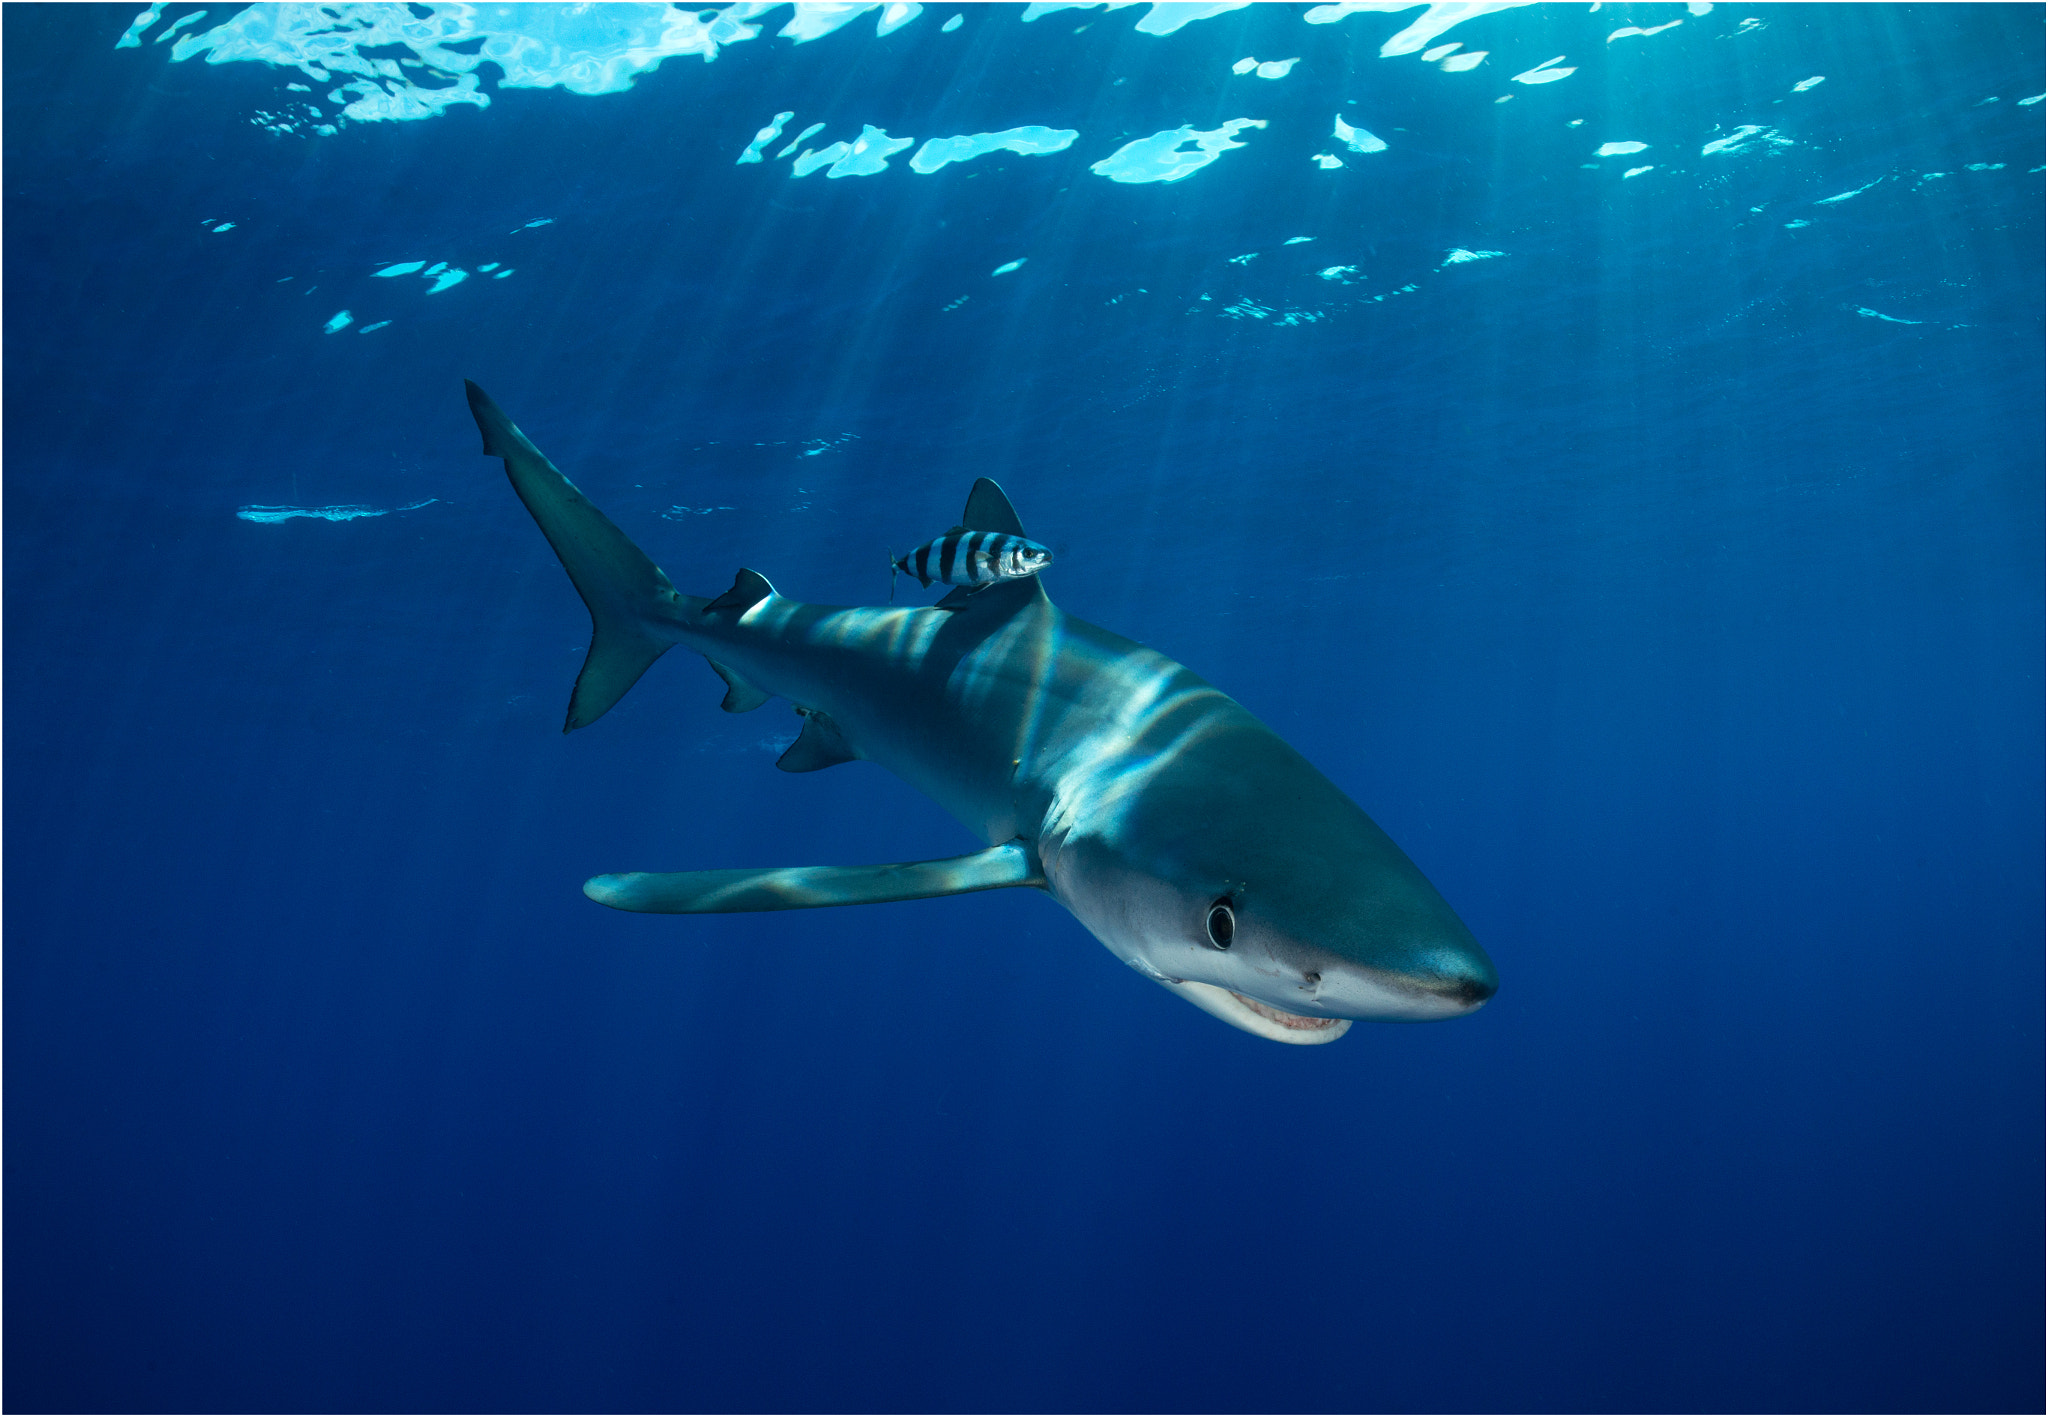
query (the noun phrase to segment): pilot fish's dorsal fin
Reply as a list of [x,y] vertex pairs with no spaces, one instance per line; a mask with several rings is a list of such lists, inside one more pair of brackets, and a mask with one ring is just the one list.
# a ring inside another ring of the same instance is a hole
[[998,484],[987,478],[978,478],[973,485],[962,518],[962,530],[1004,533],[1021,537],[1025,535],[1021,522],[1011,503]]
[[742,615],[754,605],[776,593],[771,583],[758,573],[744,567],[737,574],[730,590],[704,606],[704,612],[731,611]]
[[846,740],[838,725],[824,713],[799,707],[797,711],[803,718],[803,726],[797,739],[778,760],[776,766],[781,770],[793,773],[816,771],[842,763],[858,760],[859,755]]

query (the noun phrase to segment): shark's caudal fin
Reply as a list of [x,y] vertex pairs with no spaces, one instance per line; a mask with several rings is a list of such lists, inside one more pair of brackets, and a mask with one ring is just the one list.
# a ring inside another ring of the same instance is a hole
[[1045,880],[1032,852],[1019,840],[969,855],[936,861],[867,866],[715,870],[675,873],[626,873],[597,876],[587,881],[583,890],[590,899],[619,910],[647,913],[736,913],[903,901],[1018,886],[1042,887]]
[[561,561],[588,608],[593,624],[590,648],[572,694],[564,733],[588,725],[609,710],[675,640],[662,627],[681,613],[680,597],[663,572],[555,468],[475,383],[465,380],[469,405],[483,437],[483,453],[503,459],[511,483]]

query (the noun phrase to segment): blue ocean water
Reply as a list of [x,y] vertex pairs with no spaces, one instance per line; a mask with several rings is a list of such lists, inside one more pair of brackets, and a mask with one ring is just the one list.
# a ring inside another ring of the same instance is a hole
[[[5,7],[6,1401],[11,1410],[2039,1411],[2042,1392],[2042,11],[2040,5],[1173,6],[729,6],[12,6]],[[1062,607],[1181,659],[1276,727],[1400,841],[1493,955],[1502,989],[1477,1015],[1290,1049],[1234,1030],[1136,976],[1032,891],[769,917],[628,917],[581,897],[595,872],[945,857],[980,843],[873,764],[777,774],[790,714],[721,715],[712,671],[674,654],[597,725],[558,734],[589,620],[468,418],[461,379],[474,378],[690,593],[716,594],[744,564],[813,602],[881,601],[885,556],[950,526],[974,477],[996,477],[1058,560],[1045,585]]]

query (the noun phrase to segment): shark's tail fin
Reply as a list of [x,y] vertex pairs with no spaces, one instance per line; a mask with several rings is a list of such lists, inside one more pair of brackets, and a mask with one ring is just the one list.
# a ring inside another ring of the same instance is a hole
[[682,611],[681,599],[663,572],[555,468],[477,385],[465,380],[470,408],[483,435],[483,453],[502,458],[512,485],[556,553],[588,608],[593,625],[589,651],[572,693],[564,733],[588,725],[609,710],[676,639],[668,629]]

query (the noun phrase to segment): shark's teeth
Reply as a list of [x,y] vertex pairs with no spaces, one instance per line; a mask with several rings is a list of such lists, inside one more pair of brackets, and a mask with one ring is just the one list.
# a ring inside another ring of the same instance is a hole
[[1251,1034],[1274,1041],[1299,1045],[1319,1045],[1334,1041],[1351,1027],[1353,1020],[1342,1018],[1313,1018],[1300,1016],[1250,998],[1224,986],[1173,979],[1141,965],[1144,972],[1203,1011]]
[[1335,1018],[1302,1016],[1293,1014],[1231,990],[1231,996],[1261,1017],[1284,1028],[1311,1032],[1347,1026],[1349,1021]]

